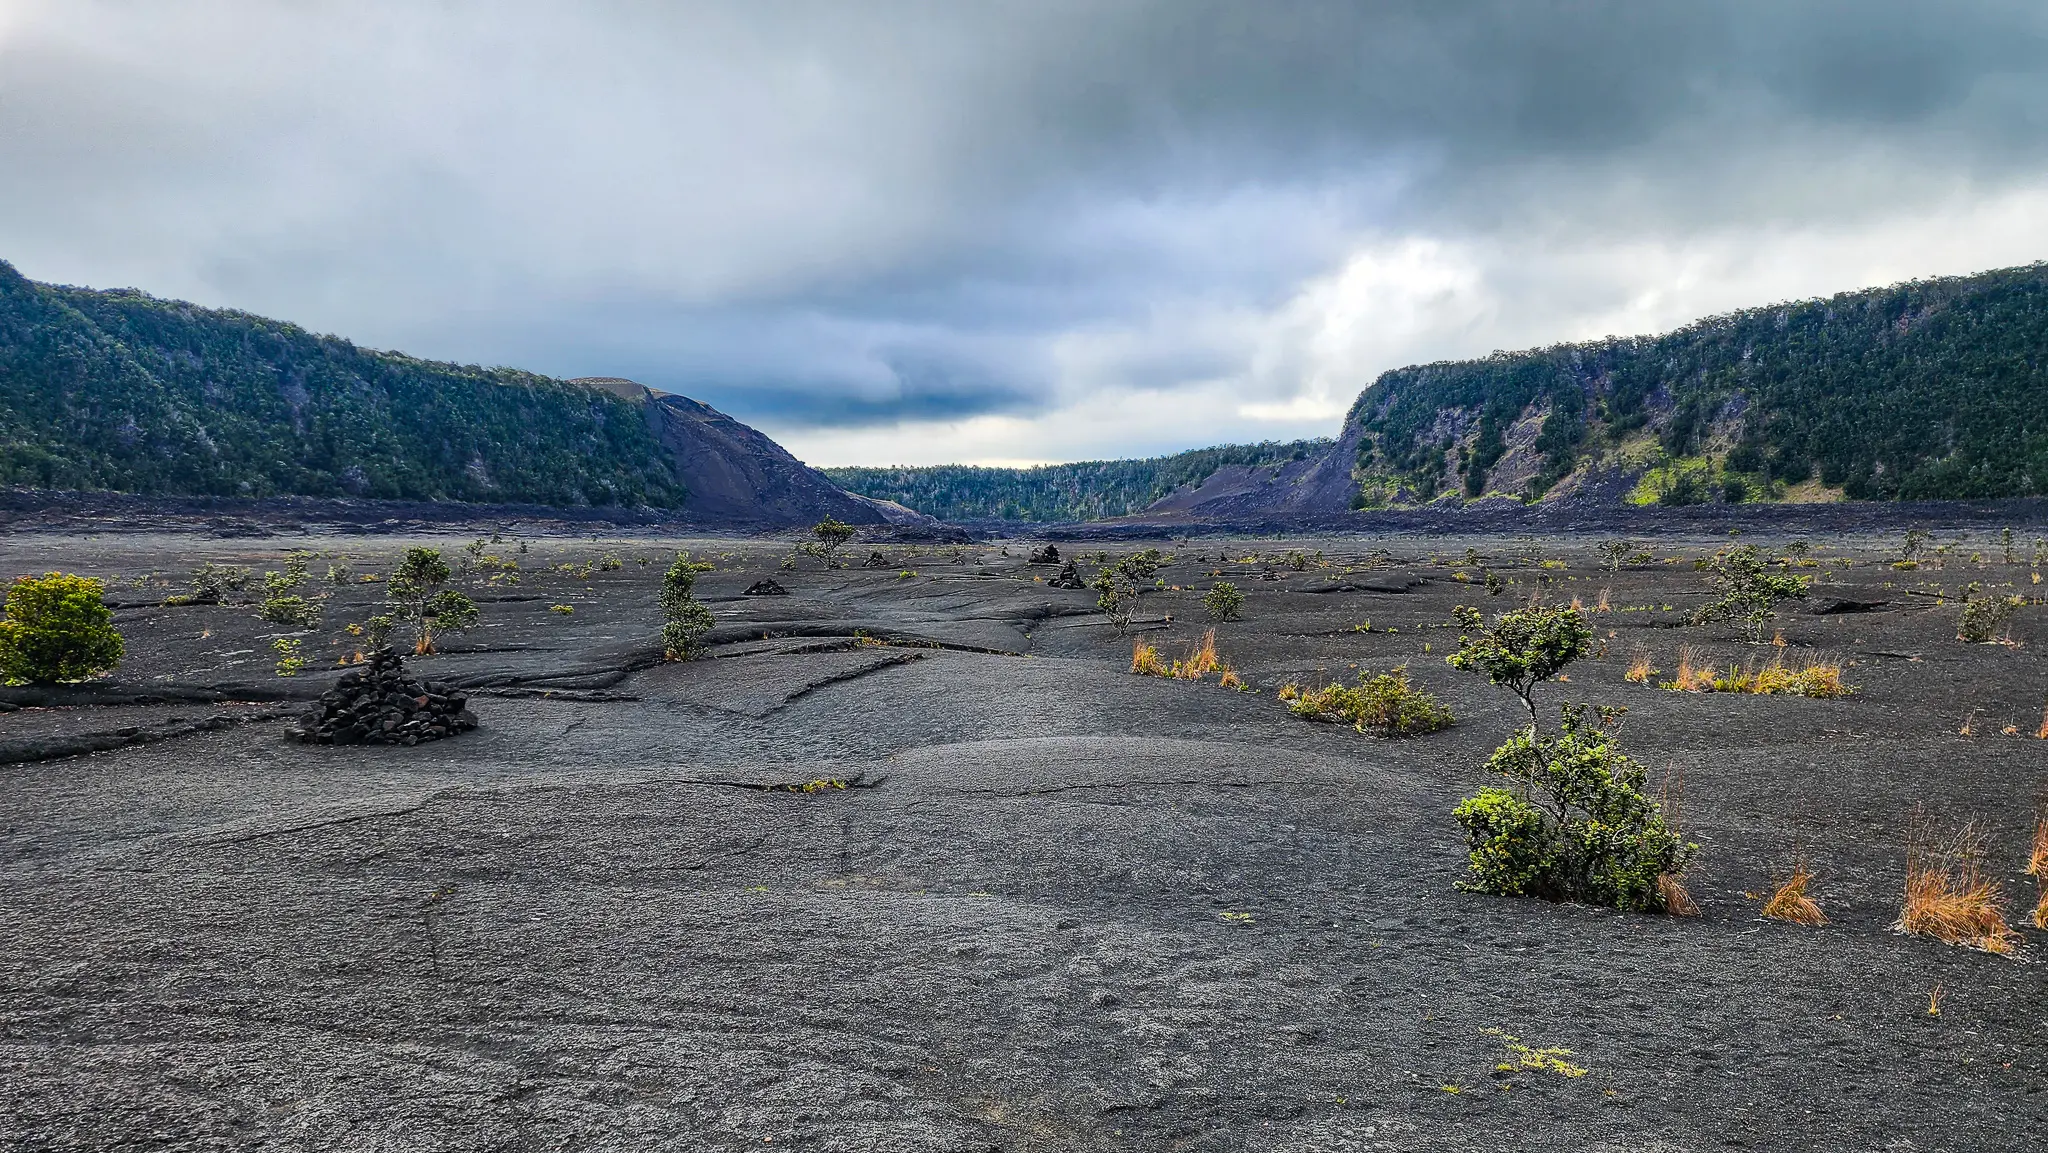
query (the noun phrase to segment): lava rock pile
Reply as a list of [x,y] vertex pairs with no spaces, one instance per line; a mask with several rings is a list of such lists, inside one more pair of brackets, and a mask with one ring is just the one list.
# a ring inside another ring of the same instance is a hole
[[788,590],[772,578],[765,578],[754,583],[744,590],[743,595],[749,596],[788,595]]
[[1087,587],[1085,583],[1081,578],[1075,561],[1070,559],[1065,562],[1056,576],[1048,583],[1048,587],[1068,589],[1081,589]]
[[1055,545],[1048,543],[1040,549],[1031,552],[1026,563],[1030,565],[1056,565],[1060,563],[1061,559],[1059,551]]
[[407,677],[402,657],[389,647],[375,654],[365,668],[343,674],[334,687],[321,695],[318,706],[302,714],[286,734],[305,743],[338,744],[396,744],[409,746],[451,736],[477,727],[477,718],[467,709],[467,698],[449,685]]

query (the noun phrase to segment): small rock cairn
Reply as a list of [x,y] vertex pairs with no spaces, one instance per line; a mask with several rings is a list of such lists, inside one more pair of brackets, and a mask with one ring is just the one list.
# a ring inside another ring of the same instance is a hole
[[318,705],[302,714],[286,734],[304,743],[339,744],[394,744],[410,746],[451,736],[477,727],[477,718],[467,709],[467,698],[449,685],[407,677],[401,655],[387,647],[374,655],[366,667],[343,674],[334,687],[321,695]]

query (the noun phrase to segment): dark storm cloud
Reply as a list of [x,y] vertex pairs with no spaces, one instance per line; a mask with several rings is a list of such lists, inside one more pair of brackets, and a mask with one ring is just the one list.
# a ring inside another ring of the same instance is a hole
[[1495,317],[1587,324],[1654,288],[1608,266],[1552,277],[1547,265],[1599,247],[1670,246],[1960,209],[2044,181],[2048,136],[2048,7],[1997,3],[1219,3],[956,3],[113,5],[0,1],[0,253],[43,278],[128,284],[269,313],[427,355],[522,364],[566,375],[625,373],[704,398],[783,431],[1003,414],[1050,419],[1102,391],[1188,388],[1276,403],[1296,394],[1318,352],[1283,345],[1303,294],[1359,254],[1424,239],[1479,269],[1473,312],[1359,354],[1357,387],[1390,356],[1481,352],[1525,330]]

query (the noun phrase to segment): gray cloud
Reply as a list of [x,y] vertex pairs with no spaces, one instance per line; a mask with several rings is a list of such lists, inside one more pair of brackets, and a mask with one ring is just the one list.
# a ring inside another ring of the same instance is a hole
[[[1463,354],[1735,303],[1685,270],[1714,267],[1728,292],[1845,289],[1883,265],[1846,254],[1889,245],[1950,273],[1956,261],[2016,263],[2042,256],[2033,234],[1931,247],[1899,239],[1924,221],[1987,219],[1988,205],[2048,188],[2048,9],[2003,3],[1227,3],[1211,0],[1004,4],[928,3],[133,5],[0,0],[0,252],[34,277],[148,289],[263,312],[407,351],[577,375],[623,373],[702,398],[800,441],[905,424],[944,444],[947,422],[1003,417],[1008,456],[1060,455],[1061,425],[1111,394],[1189,398],[1192,440],[1318,431],[1315,405],[1410,357]],[[1807,271],[1756,267],[1746,250],[1769,243],[1821,254]],[[1132,428],[1124,442],[1157,448],[1159,428]],[[960,434],[959,452],[986,452],[995,441]],[[1301,413],[1245,422],[1250,409]]]

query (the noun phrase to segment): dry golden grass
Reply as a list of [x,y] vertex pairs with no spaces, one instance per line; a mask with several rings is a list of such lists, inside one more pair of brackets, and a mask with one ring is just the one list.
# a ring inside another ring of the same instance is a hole
[[2043,811],[2037,816],[2031,839],[2028,864],[2025,870],[2027,875],[2048,879],[2048,807],[2044,807]]
[[1999,907],[1999,885],[1984,875],[1983,862],[1988,835],[1973,822],[1967,822],[1949,836],[1939,835],[1923,814],[1916,812],[1909,830],[1907,852],[1907,880],[1901,914],[1893,926],[1897,931],[1926,936],[1947,944],[1971,947],[1997,954],[2010,953],[2019,941]]
[[1226,687],[1242,687],[1242,682],[1215,649],[1215,629],[1209,629],[1197,645],[1193,646],[1183,659],[1169,661],[1162,657],[1156,647],[1141,641],[1135,641],[1131,669],[1132,674],[1186,680],[1201,680],[1211,673],[1224,673]]
[[1648,684],[1658,671],[1652,666],[1649,654],[1646,649],[1638,648],[1632,654],[1630,663],[1625,674],[1625,679],[1629,684]]
[[1609,588],[1603,587],[1598,594],[1598,598],[1594,606],[1594,611],[1598,613],[1607,613],[1612,611],[1611,598],[1611,592]]
[[2035,735],[2037,739],[2048,740],[2048,705],[2044,705],[2044,710],[2041,724]]
[[1663,900],[1665,913],[1675,916],[1699,916],[1699,909],[1678,877],[1671,874],[1660,874],[1657,880],[1658,891]]
[[1807,893],[1807,888],[1814,876],[1803,862],[1796,865],[1791,876],[1778,885],[1762,909],[1762,916],[1809,926],[1825,925],[1828,919],[1818,905]]
[[1661,686],[1672,691],[1699,692],[1720,692],[1757,695],[1792,695],[1816,698],[1835,698],[1852,694],[1856,690],[1842,681],[1842,665],[1836,660],[1814,657],[1795,667],[1786,663],[1781,651],[1760,666],[1752,662],[1740,667],[1731,666],[1722,674],[1711,664],[1701,662],[1689,646],[1681,649],[1679,666],[1674,678]]
[[2044,887],[2041,892],[2031,918],[2032,925],[2039,929],[2048,929],[2048,887]]

